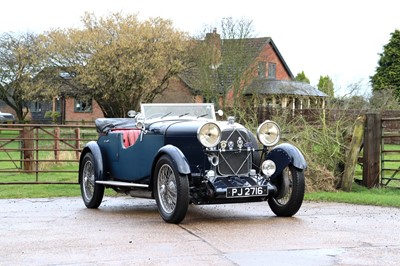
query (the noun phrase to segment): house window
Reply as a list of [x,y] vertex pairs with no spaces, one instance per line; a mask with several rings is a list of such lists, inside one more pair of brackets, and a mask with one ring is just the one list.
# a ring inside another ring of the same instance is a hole
[[42,108],[42,107],[41,103],[37,102],[31,102],[30,107],[30,112],[32,113],[36,113],[41,112]]
[[92,100],[85,100],[75,99],[74,104],[74,111],[77,112],[92,112]]
[[258,77],[261,78],[265,78],[266,76],[266,62],[259,62],[258,67]]
[[56,97],[55,100],[55,111],[60,112],[62,111],[62,102],[63,104],[62,99],[64,98],[58,97]]
[[276,64],[274,63],[268,63],[268,78],[271,79],[276,79]]

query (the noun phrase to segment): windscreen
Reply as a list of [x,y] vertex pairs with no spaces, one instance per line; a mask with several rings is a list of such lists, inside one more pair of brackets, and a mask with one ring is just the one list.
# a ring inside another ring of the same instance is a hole
[[190,118],[199,118],[214,119],[215,121],[215,117],[214,104],[206,104],[141,104],[141,112],[144,116],[146,120],[151,119],[178,118],[183,118],[181,119]]

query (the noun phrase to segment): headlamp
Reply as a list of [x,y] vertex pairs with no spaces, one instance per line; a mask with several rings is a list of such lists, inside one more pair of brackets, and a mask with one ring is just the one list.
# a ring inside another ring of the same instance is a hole
[[201,144],[206,147],[209,148],[214,147],[218,145],[221,139],[221,131],[218,125],[212,122],[209,122],[204,124],[204,125],[200,127],[197,133],[197,137]]
[[257,132],[257,136],[259,141],[265,146],[272,146],[276,144],[279,140],[280,136],[280,129],[277,123],[274,122],[269,120],[266,120],[258,127]]

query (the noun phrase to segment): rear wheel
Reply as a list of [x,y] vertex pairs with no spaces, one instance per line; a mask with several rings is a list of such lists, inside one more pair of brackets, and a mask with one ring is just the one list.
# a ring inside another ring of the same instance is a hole
[[292,165],[290,165],[285,168],[280,176],[279,175],[273,185],[276,185],[278,190],[274,197],[269,198],[268,202],[271,209],[277,216],[289,217],[294,215],[298,211],[302,204],[304,196],[305,186],[304,174],[303,170],[298,169]]
[[104,185],[98,184],[96,182],[96,174],[95,163],[93,154],[89,152],[84,157],[82,161],[82,165],[80,172],[80,179],[79,177],[80,183],[81,193],[84,203],[87,208],[98,208],[102,201],[104,193]]
[[163,155],[157,162],[155,170],[155,176],[154,193],[159,212],[164,221],[171,223],[178,223],[182,221],[186,215],[189,203],[189,187],[187,175],[181,175],[177,170],[169,156]]

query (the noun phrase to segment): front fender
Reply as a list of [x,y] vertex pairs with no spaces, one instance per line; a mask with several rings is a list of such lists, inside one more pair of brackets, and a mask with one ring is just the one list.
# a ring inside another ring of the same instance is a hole
[[152,173],[158,160],[162,155],[166,154],[170,156],[174,164],[174,165],[180,174],[190,174],[191,172],[189,164],[186,157],[185,156],[181,150],[175,146],[169,144],[160,148],[157,154],[153,163],[152,171]]
[[[95,170],[95,179],[98,180],[103,180],[104,178],[104,168],[102,154],[99,146],[96,141],[89,141],[85,146],[81,153],[79,167],[79,173],[81,173],[82,161],[85,155],[89,152],[91,152],[94,158]],[[79,174],[79,183],[81,180],[81,174]]]
[[273,178],[281,173],[285,167],[291,164],[297,168],[303,170],[307,168],[307,164],[305,159],[303,155],[297,147],[288,143],[284,143],[274,147],[267,155],[267,159],[274,161],[276,165],[276,173],[270,178]]

